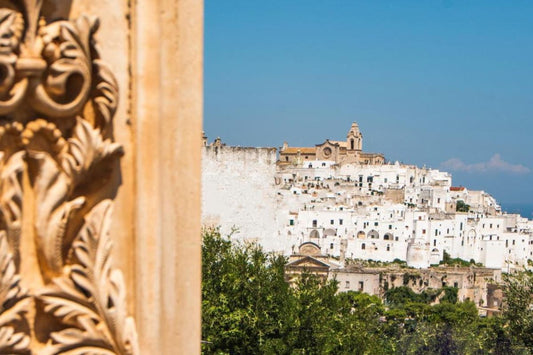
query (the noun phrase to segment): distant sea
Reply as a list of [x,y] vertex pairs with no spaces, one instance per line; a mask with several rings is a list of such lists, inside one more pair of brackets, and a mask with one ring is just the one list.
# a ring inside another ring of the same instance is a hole
[[521,216],[529,219],[533,219],[533,203],[501,203],[502,211],[509,213],[517,213],[521,215]]

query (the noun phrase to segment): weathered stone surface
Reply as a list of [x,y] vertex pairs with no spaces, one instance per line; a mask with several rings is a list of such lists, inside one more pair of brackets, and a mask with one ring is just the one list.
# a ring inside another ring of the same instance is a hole
[[111,354],[200,353],[200,150],[202,103],[202,2],[193,0],[118,2],[99,0],[90,2],[59,0],[23,0],[0,2],[0,66],[4,75],[0,78],[0,264],[0,353],[94,353]]

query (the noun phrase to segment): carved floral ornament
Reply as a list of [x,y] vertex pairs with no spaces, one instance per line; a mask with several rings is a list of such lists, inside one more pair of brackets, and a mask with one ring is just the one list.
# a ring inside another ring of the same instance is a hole
[[48,23],[41,17],[42,0],[28,0],[12,1],[0,0],[0,354],[138,354],[134,321],[126,312],[125,290],[122,273],[111,265],[110,219],[114,193],[112,179],[119,175],[118,164],[123,148],[112,140],[112,120],[117,107],[118,89],[113,74],[100,59],[95,44],[94,35],[98,28],[98,20],[84,16],[74,21],[60,20]]

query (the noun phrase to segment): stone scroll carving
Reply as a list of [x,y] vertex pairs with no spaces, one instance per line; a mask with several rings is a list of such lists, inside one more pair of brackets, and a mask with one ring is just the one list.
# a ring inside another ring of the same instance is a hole
[[127,315],[125,289],[122,273],[112,266],[112,238],[110,234],[111,212],[117,183],[112,183],[119,173],[119,160],[123,152],[121,146],[112,140],[112,120],[117,107],[118,87],[111,71],[100,58],[95,43],[95,37],[99,24],[97,19],[83,16],[76,20],[60,20],[49,22],[41,16],[42,0],[0,1],[0,354],[138,354],[137,338],[133,319]]

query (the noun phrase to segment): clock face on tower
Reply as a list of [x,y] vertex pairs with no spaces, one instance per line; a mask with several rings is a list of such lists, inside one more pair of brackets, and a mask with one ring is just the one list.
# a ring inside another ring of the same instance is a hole
[[323,149],[323,152],[324,156],[329,157],[331,154],[332,153],[331,148],[327,147]]

